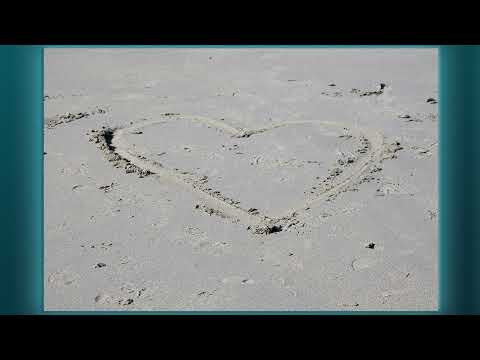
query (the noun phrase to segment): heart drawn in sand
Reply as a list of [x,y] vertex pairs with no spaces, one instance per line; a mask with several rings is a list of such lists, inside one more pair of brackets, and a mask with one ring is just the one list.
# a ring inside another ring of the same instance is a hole
[[126,170],[135,169],[142,175],[155,174],[163,181],[172,181],[196,193],[201,201],[194,208],[243,224],[256,233],[270,233],[284,230],[299,223],[296,215],[320,201],[329,201],[362,180],[383,158],[385,148],[382,134],[366,129],[349,129],[339,122],[315,121],[278,122],[265,127],[253,129],[238,128],[228,124],[224,119],[218,120],[197,116],[174,114],[164,114],[159,120],[145,121],[126,127],[95,132],[96,142],[111,156],[110,160],[125,166]]

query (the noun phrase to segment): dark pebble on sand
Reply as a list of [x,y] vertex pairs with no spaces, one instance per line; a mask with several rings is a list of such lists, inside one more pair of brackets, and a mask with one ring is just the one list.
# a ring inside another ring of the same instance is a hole
[[369,249],[374,249],[375,247],[375,243],[370,243],[365,247]]
[[269,227],[268,227],[266,231],[267,235],[268,234],[274,233],[282,231],[282,226],[280,225],[274,225]]
[[95,267],[96,268],[101,268],[106,266],[106,264],[104,263],[97,263]]

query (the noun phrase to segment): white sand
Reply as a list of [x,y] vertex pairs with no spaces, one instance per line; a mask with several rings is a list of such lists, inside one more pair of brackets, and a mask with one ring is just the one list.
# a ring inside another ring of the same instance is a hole
[[[425,101],[437,97],[437,53],[432,49],[46,49],[45,62],[45,310],[435,310],[437,306],[437,216],[438,104]],[[101,149],[103,137],[96,135],[101,128],[115,128],[111,142],[115,150]],[[266,234],[262,233],[280,226],[282,231]],[[125,158],[131,162],[131,170],[125,171]]]

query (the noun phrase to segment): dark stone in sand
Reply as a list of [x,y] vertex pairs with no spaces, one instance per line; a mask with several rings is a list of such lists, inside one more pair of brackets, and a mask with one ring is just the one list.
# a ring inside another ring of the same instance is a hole
[[275,225],[267,227],[266,232],[268,234],[274,233],[282,231],[282,226],[280,225]]

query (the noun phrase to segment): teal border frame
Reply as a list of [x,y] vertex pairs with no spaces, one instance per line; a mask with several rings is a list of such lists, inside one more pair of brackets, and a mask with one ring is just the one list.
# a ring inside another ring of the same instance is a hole
[[[0,215],[2,225],[0,257],[0,314],[99,315],[203,315],[261,314],[276,315],[396,315],[480,314],[480,222],[474,216],[480,209],[480,174],[478,168],[470,169],[480,154],[477,138],[480,134],[480,103],[475,101],[480,93],[480,46],[367,46],[277,46],[261,45],[239,46],[208,46],[190,45],[168,46],[64,46],[0,46],[0,135],[2,139],[0,147],[4,156],[0,186],[3,202]],[[303,48],[439,48],[439,158],[439,311],[269,311],[140,311],[44,311],[43,306],[43,129],[43,48],[81,48]]]

